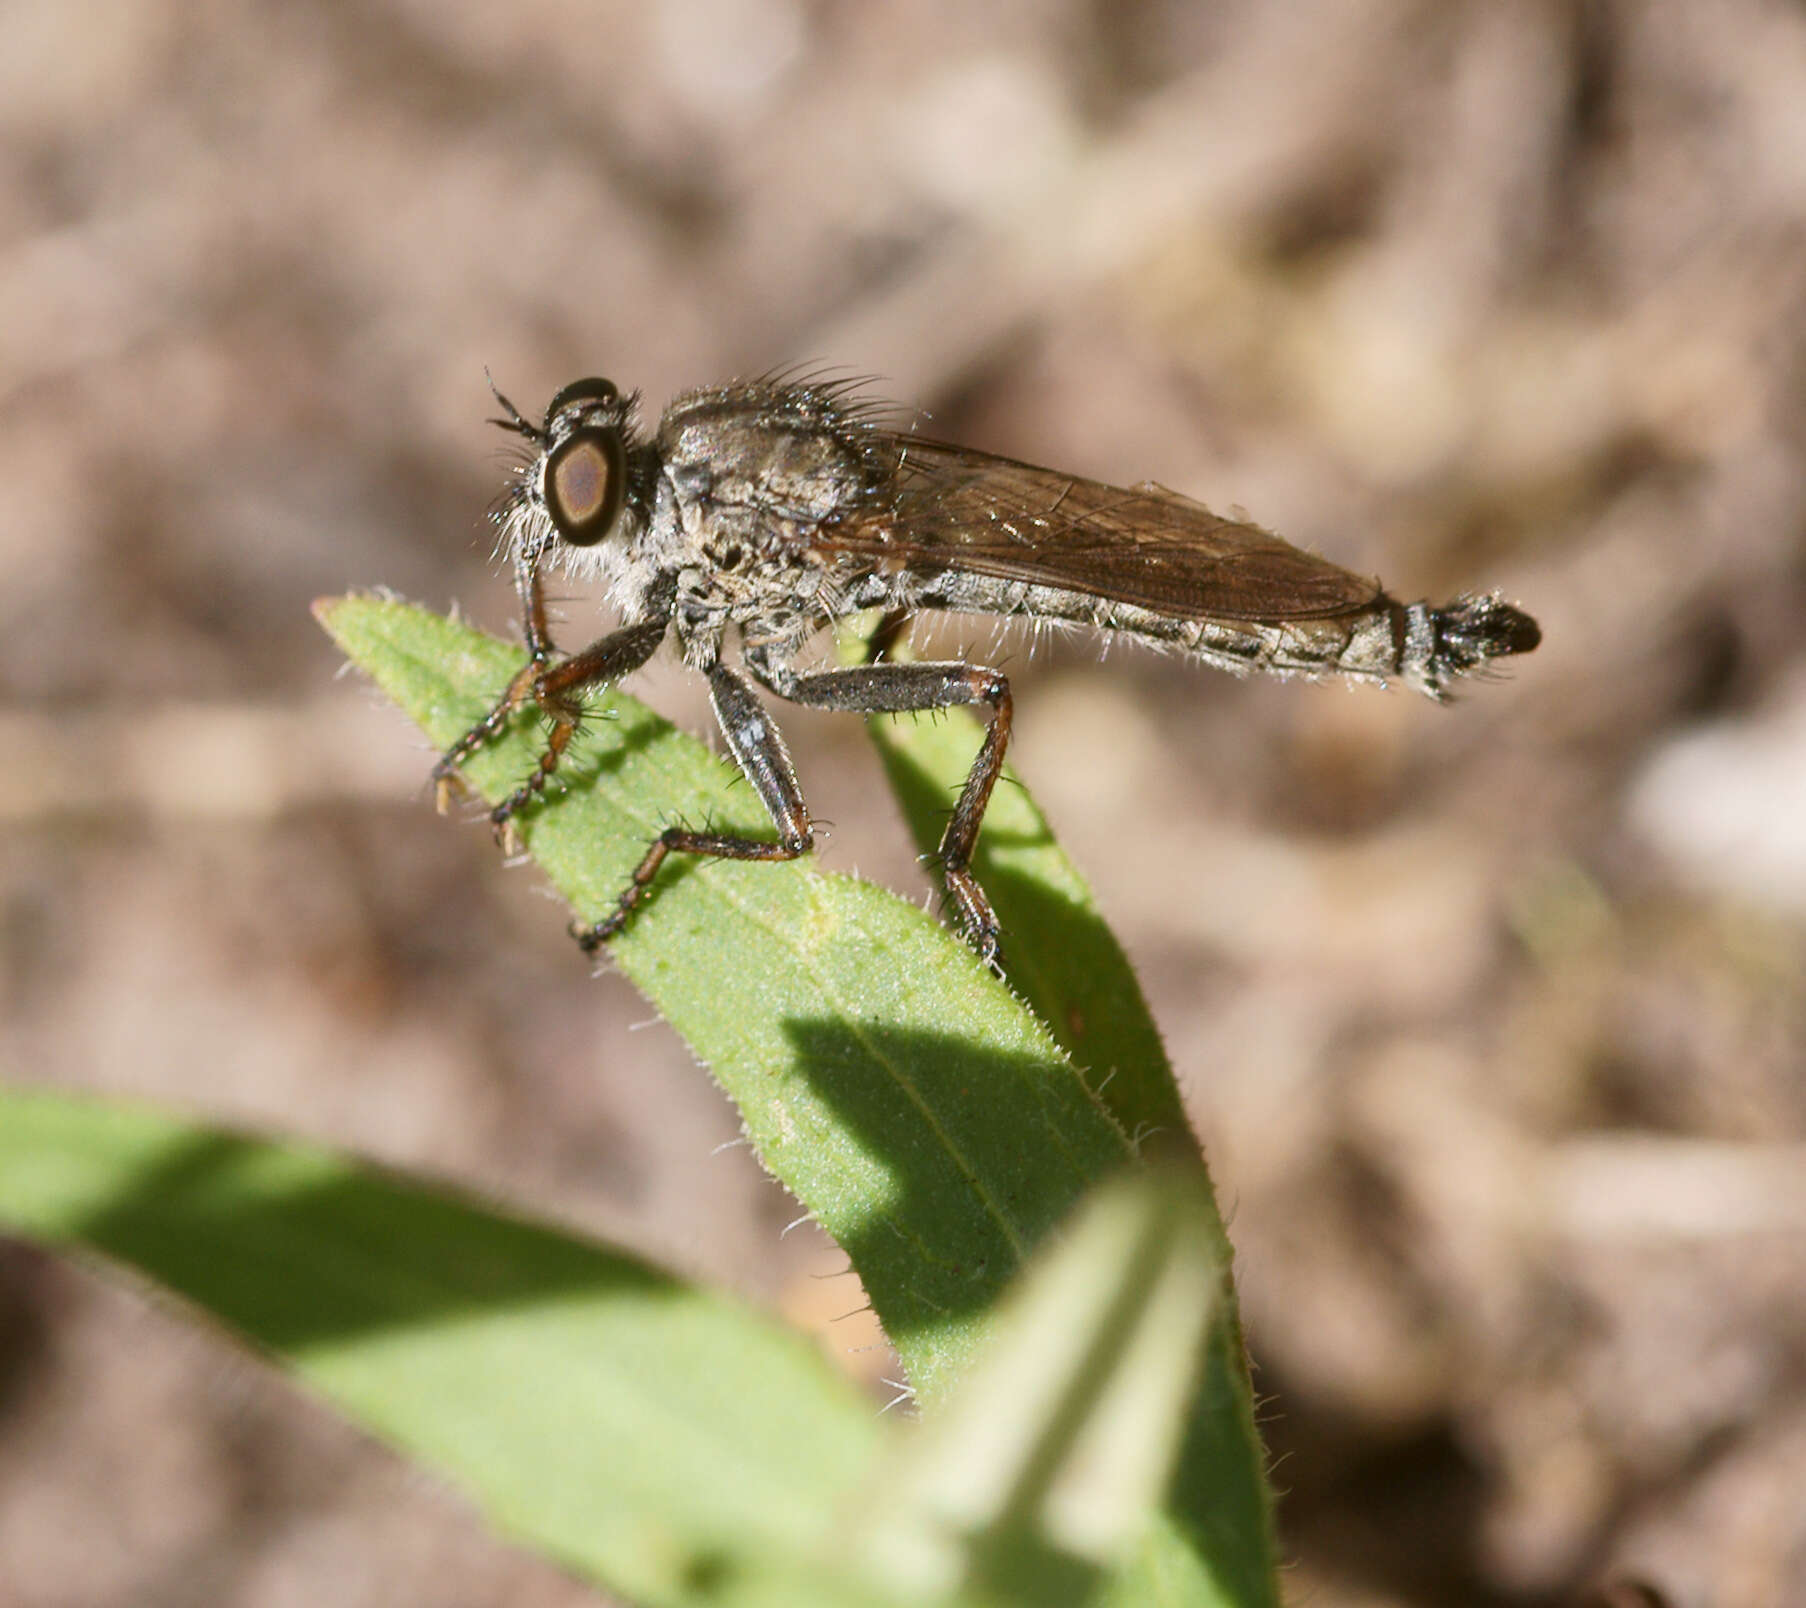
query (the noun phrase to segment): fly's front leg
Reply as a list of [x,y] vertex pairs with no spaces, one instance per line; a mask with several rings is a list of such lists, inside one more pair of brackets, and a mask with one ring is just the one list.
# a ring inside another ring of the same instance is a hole
[[593,953],[620,932],[649,890],[663,862],[673,852],[744,861],[785,861],[800,857],[812,847],[813,829],[787,747],[746,675],[719,663],[709,673],[711,699],[719,725],[735,760],[770,814],[779,834],[777,843],[730,835],[694,831],[682,826],[667,828],[649,847],[610,916],[575,933],[585,952]]
[[536,655],[511,680],[501,696],[487,714],[460,737],[436,762],[432,771],[436,807],[439,814],[447,814],[455,798],[463,797],[466,789],[460,769],[471,755],[504,733],[512,716],[532,695],[533,681],[544,667],[545,659]]
[[459,770],[470,755],[503,734],[513,714],[535,695],[535,679],[554,657],[537,553],[522,551],[515,558],[514,581],[522,612],[524,641],[529,653],[529,662],[513,677],[505,691],[485,717],[464,734],[435,764],[432,774],[437,812],[446,814],[454,797],[464,790]]
[[983,816],[1003,762],[1012,720],[1012,701],[1007,679],[995,669],[958,663],[882,663],[802,674],[750,652],[749,663],[767,686],[787,700],[823,709],[867,713],[903,713],[959,706],[988,706],[991,714],[987,732],[943,834],[938,851],[943,879],[963,932],[985,960],[995,959],[999,936],[998,920],[970,865]]
[[544,790],[582,719],[581,693],[588,688],[620,679],[647,662],[662,640],[669,624],[665,617],[621,628],[562,661],[550,662],[551,648],[543,633],[543,609],[536,632],[529,614],[528,644],[533,656],[512,681],[493,709],[443,756],[433,771],[442,812],[446,806],[460,766],[475,750],[502,734],[515,711],[532,701],[551,718],[545,747],[528,779],[489,813],[497,837],[505,837],[514,814]]

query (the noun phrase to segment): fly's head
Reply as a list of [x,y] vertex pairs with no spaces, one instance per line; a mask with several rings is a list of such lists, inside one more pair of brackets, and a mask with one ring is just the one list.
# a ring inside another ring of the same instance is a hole
[[494,518],[500,530],[499,550],[511,557],[554,560],[574,575],[618,577],[645,522],[643,484],[646,453],[635,432],[636,395],[622,396],[610,381],[590,377],[564,386],[551,400],[541,424],[527,419],[498,390],[495,394],[506,416],[491,422],[523,438],[530,450]]

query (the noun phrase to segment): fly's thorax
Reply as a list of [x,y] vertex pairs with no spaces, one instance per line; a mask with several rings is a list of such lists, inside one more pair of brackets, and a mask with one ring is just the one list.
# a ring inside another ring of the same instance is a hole
[[839,594],[835,576],[815,541],[819,531],[850,512],[870,507],[881,466],[869,428],[841,413],[830,398],[804,388],[730,387],[682,396],[665,411],[653,446],[659,462],[659,494],[648,545],[676,578],[680,613],[700,636],[718,634],[730,625],[762,635],[791,635],[798,621],[821,622],[837,611]]
[[870,428],[836,408],[832,400],[803,389],[730,388],[693,393],[674,402],[661,420],[656,445],[664,473],[674,489],[685,526],[698,535],[742,512],[765,528],[743,527],[735,536],[784,540],[783,525],[805,532],[868,506],[877,493],[884,466]]
[[731,540],[722,548],[706,545],[701,561],[685,565],[677,574],[679,608],[698,621],[713,619],[722,630],[729,625],[770,634],[773,621],[825,623],[839,611],[839,592],[833,574],[816,551],[801,543],[760,546],[751,541]]

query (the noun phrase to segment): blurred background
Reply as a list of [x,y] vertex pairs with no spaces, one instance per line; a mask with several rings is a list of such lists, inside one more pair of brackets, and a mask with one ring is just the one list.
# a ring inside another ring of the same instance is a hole
[[[1412,598],[1497,586],[1542,619],[1545,646],[1447,711],[1398,692],[1252,683],[1082,640],[1004,649],[1017,692],[1017,761],[1142,971],[1230,1214],[1297,1601],[1327,1607],[1562,1604],[1611,1572],[1640,1573],[1689,1606],[1806,1602],[1806,13],[1795,5],[1353,0],[1090,3],[375,0],[359,5],[14,0],[0,8],[0,1076],[155,1100],[223,1123],[328,1141],[616,1238],[788,1314],[851,1371],[883,1371],[841,1259],[738,1147],[734,1113],[623,981],[591,977],[531,870],[504,870],[482,825],[432,816],[420,738],[338,665],[306,611],[313,596],[376,585],[510,629],[484,516],[505,472],[484,371],[531,413],[565,380],[602,372],[661,406],[679,389],[806,358],[872,373],[938,435],[1123,483],[1149,477],[1255,518]],[[599,1599],[491,1537],[464,1504],[144,1292],[9,1244],[0,1247],[0,1604],[575,1604]],[[926,892],[857,720],[785,713],[831,867]],[[700,691],[662,659],[632,689],[694,731],[708,726]]]

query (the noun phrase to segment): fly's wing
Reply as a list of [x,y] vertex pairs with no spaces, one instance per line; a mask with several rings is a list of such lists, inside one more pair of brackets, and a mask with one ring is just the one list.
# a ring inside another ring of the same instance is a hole
[[821,527],[809,544],[825,551],[866,555],[887,566],[930,575],[952,569],[1094,595],[1172,617],[1273,621],[1332,617],[1369,608],[1382,594],[1377,582],[1338,567],[1253,524],[1220,516],[1200,503],[1151,483],[1123,489],[953,445],[887,433],[895,473],[888,502]]

